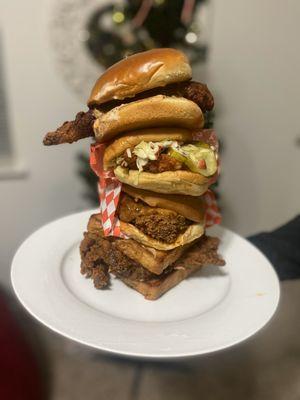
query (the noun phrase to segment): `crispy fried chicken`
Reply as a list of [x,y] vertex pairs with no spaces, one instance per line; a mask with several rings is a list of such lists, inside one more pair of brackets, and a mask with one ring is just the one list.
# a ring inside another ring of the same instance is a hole
[[[214,105],[214,100],[212,95],[206,85],[198,82],[189,81],[169,85],[159,88],[152,89],[138,94],[133,98],[111,101],[99,106],[94,106],[102,112],[106,112],[119,105],[147,97],[162,94],[170,96],[177,96],[184,97],[193,101],[200,107],[203,112],[210,111]],[[77,114],[75,120],[66,122],[55,131],[47,133],[43,141],[44,145],[50,146],[65,143],[72,143],[83,138],[94,136],[93,125],[95,118],[92,110],[85,112],[82,111]]]
[[[159,173],[167,171],[174,171],[179,170],[184,168],[183,163],[173,157],[172,157],[167,154],[162,153],[158,155],[157,160],[149,160],[147,164],[143,167],[143,171],[153,173]],[[131,156],[130,158],[125,150],[122,156],[124,162],[120,165],[125,166],[129,169],[136,170],[138,169],[136,162],[137,156],[131,152]]]
[[128,278],[135,281],[148,282],[154,285],[157,284],[170,274],[174,270],[182,268],[189,268],[193,266],[201,266],[211,264],[221,266],[226,263],[217,255],[217,250],[219,243],[219,239],[210,237],[204,236],[188,250],[176,261],[165,269],[162,274],[158,275],[152,273],[142,266],[124,254],[117,246],[118,240],[126,241],[126,239],[120,239],[112,237],[105,238],[95,232],[88,231],[84,233],[84,238],[81,243],[80,248],[82,262],[81,265],[81,273],[94,280],[94,284],[96,288],[103,288],[109,285],[109,272],[120,278]]
[[92,110],[86,112],[80,111],[82,112],[77,113],[75,120],[71,121],[67,121],[60,127],[55,131],[47,133],[43,140],[43,144],[47,146],[60,144],[65,143],[72,143],[77,141],[83,138],[94,136],[93,125],[95,117],[94,116]]
[[157,240],[167,243],[173,243],[177,238],[179,234],[185,231],[192,222],[173,211],[160,208],[154,208],[147,205],[141,201],[136,201],[131,197],[123,193],[119,205],[118,212],[119,218],[123,221],[134,225],[144,233],[149,236]]

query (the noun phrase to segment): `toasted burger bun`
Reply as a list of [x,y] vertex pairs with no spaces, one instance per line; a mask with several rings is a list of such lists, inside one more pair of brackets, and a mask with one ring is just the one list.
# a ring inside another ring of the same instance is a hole
[[156,193],[145,190],[143,190],[126,185],[122,185],[122,191],[126,193],[133,198],[141,200],[145,203],[151,207],[156,207],[165,209],[173,211],[179,214],[192,221],[204,224],[205,209],[203,201],[201,197],[194,197],[188,196]]
[[118,166],[114,171],[117,178],[122,182],[128,185],[142,189],[150,190],[154,192],[170,194],[188,194],[191,196],[199,196],[205,193],[209,186],[209,179],[199,174],[184,170],[173,171],[169,171],[155,174],[147,172],[140,172],[136,170],[129,170]]
[[172,126],[190,129],[201,129],[204,124],[204,117],[202,112],[198,105],[192,101],[181,97],[177,97],[158,95],[125,104],[114,108],[106,113],[101,113],[99,117],[95,120],[93,128],[97,142],[104,142],[112,140],[115,136],[121,133],[138,129],[154,127]]
[[188,268],[182,268],[175,270],[170,274],[158,280],[147,282],[142,282],[133,280],[129,278],[120,278],[123,282],[140,293],[148,300],[156,300],[166,292],[177,285],[183,280],[193,273],[201,268],[201,266],[192,266]]
[[126,149],[134,147],[142,141],[149,142],[151,141],[154,142],[166,140],[173,140],[185,142],[191,142],[193,139],[193,131],[181,128],[169,127],[162,128],[155,128],[141,129],[137,131],[129,133],[130,135],[123,136],[117,139],[111,144],[107,147],[104,153],[103,162],[103,166],[105,170],[115,166],[115,162],[116,158],[123,154]]
[[186,229],[186,231],[178,236],[175,242],[171,243],[165,243],[159,240],[157,240],[145,234],[133,225],[122,221],[120,221],[120,230],[124,233],[130,238],[148,247],[154,248],[158,250],[165,250],[163,251],[171,250],[177,247],[185,245],[192,242],[203,235],[204,231],[204,225],[199,223],[191,225]]
[[88,106],[98,105],[114,99],[121,100],[128,97],[132,97],[136,94],[150,89],[167,85],[172,83],[179,82],[191,79],[192,73],[189,63],[185,55],[181,52],[177,50],[169,48],[162,48],[143,52],[130,56],[113,65],[102,74],[93,88],[88,102]]

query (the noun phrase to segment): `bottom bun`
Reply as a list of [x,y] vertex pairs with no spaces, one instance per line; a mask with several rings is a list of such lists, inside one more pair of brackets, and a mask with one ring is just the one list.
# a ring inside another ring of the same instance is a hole
[[204,225],[199,223],[191,225],[186,229],[184,233],[180,234],[177,238],[174,243],[165,243],[159,240],[157,240],[147,235],[133,225],[122,221],[120,221],[120,230],[130,238],[146,246],[151,247],[155,249],[164,251],[171,250],[177,247],[182,246],[194,241],[199,238],[204,234]]
[[118,166],[114,171],[117,178],[122,182],[134,187],[149,190],[160,193],[177,194],[182,194],[194,196],[199,196],[205,193],[209,186],[209,179],[199,174],[184,170],[170,171],[159,173],[140,172],[137,170],[129,170],[120,166]]
[[129,278],[120,278],[125,284],[134,289],[140,293],[148,300],[155,300],[157,299],[169,290],[174,287],[191,274],[202,267],[198,265],[187,268],[182,267],[177,270],[175,270],[164,278],[152,281],[146,282],[141,282],[132,280]]

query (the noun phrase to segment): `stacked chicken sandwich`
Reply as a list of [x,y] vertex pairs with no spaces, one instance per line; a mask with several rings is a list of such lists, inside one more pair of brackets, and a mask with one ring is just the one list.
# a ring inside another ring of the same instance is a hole
[[88,100],[89,111],[78,113],[74,121],[66,122],[54,132],[49,132],[44,139],[44,145],[70,143],[91,135],[96,141],[91,147],[91,166],[99,177],[100,213],[91,216],[80,247],[82,263],[80,272],[93,279],[96,287],[103,288],[109,285],[110,273],[141,293],[148,299],[156,299],[202,266],[209,265],[224,265],[224,261],[217,254],[219,239],[205,235],[206,226],[219,222],[219,215],[209,186],[216,181],[218,173],[218,144],[215,132],[204,128],[206,113],[214,107],[214,100],[206,85],[191,81],[191,68],[184,54],[174,49],[156,49],[133,55],[110,67],[97,81]]

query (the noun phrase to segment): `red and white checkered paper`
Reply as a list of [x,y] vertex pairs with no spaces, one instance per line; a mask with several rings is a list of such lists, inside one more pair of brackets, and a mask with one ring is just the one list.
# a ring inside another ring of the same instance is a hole
[[[103,166],[103,157],[106,146],[106,144],[92,144],[90,148],[90,165],[92,169],[99,178],[98,187],[100,206],[100,210],[102,218],[102,224],[105,237],[106,236],[115,236],[123,238],[127,236],[123,234],[120,229],[120,222],[115,214],[118,204],[120,196],[122,184],[114,175],[113,171],[104,171]],[[219,224],[221,221],[221,217],[213,191],[209,190],[203,195],[206,208],[205,213],[206,227],[209,227],[215,224]],[[214,182],[217,177],[213,177]]]
[[90,166],[99,178],[98,189],[100,204],[100,210],[104,235],[109,236],[126,237],[120,230],[120,222],[115,214],[119,200],[121,189],[121,182],[117,179],[112,171],[104,171],[103,166],[103,157],[106,146],[105,144],[92,144],[90,148]]
[[208,189],[206,193],[203,196],[205,204],[205,214],[206,228],[212,226],[216,224],[220,224],[221,222],[221,215],[219,210],[214,192],[212,190]]

